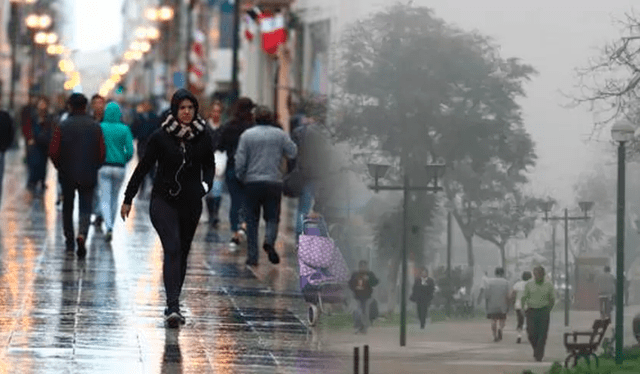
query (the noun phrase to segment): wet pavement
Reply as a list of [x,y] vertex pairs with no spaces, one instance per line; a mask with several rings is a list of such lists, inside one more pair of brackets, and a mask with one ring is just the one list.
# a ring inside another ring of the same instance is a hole
[[337,371],[337,358],[322,352],[313,333],[305,324],[306,305],[298,292],[295,260],[287,209],[283,210],[282,237],[277,248],[282,257],[281,264],[273,267],[261,253],[261,264],[255,273],[244,268],[245,250],[233,254],[228,251],[228,227],[223,226],[217,231],[207,228],[205,212],[192,247],[189,266],[181,301],[187,324],[178,329],[166,329],[162,317],[165,302],[162,280],[162,248],[148,217],[148,201],[136,199],[129,220],[117,220],[112,242],[105,242],[102,233],[92,228],[89,234],[87,257],[83,261],[66,252],[61,227],[61,210],[56,208],[55,170],[50,167],[47,182],[49,187],[41,198],[33,198],[25,189],[25,173],[21,150],[7,153],[4,195],[0,214],[0,373],[329,373]]

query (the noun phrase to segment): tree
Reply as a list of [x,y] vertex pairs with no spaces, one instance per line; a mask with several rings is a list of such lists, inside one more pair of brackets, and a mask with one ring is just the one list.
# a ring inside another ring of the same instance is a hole
[[[606,125],[624,118],[636,124],[640,118],[639,101],[640,67],[639,61],[640,51],[640,44],[635,31],[640,27],[640,18],[633,11],[625,14],[624,19],[618,21],[622,33],[627,35],[604,45],[598,55],[588,61],[586,66],[576,69],[577,82],[576,87],[578,92],[566,95],[572,100],[572,106],[586,105],[596,116],[593,130],[594,134],[604,130]],[[640,143],[634,141],[627,145],[631,154],[640,154]]]
[[[415,177],[413,184],[426,183],[424,164],[431,160],[443,159],[448,165],[447,175],[443,183],[455,217],[467,241],[469,266],[474,266],[472,239],[476,231],[477,220],[482,216],[485,202],[498,200],[501,191],[527,181],[524,172],[535,163],[534,144],[523,126],[517,98],[525,95],[523,85],[535,73],[534,69],[515,58],[503,59],[499,54],[498,47],[491,39],[476,32],[467,32],[436,18],[429,8],[397,4],[354,24],[345,31],[340,47],[333,107],[334,118],[332,132],[337,139],[350,142],[354,146],[369,147],[388,152],[397,157],[404,172]],[[412,212],[427,212],[429,195],[418,194],[418,199],[412,203]]]
[[537,214],[541,211],[542,199],[527,196],[523,196],[521,192],[516,191],[503,196],[490,207],[486,209],[478,221],[476,232],[477,236],[496,245],[500,251],[501,261],[501,266],[506,268],[506,248],[508,241],[522,233],[526,238],[534,228],[537,218]]

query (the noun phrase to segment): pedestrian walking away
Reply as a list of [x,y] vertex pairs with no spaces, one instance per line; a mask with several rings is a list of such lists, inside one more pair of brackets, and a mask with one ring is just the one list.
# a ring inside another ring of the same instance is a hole
[[354,326],[356,330],[356,334],[361,333],[365,335],[370,324],[370,307],[372,299],[373,289],[379,282],[379,281],[373,272],[369,270],[367,261],[361,260],[359,263],[359,270],[353,273],[350,279],[349,284],[350,289],[353,291],[356,302],[356,309],[354,312]]
[[129,127],[121,122],[121,110],[119,105],[115,102],[110,102],[106,107],[103,121],[100,125],[103,133],[104,138],[106,155],[104,164],[99,171],[99,195],[100,207],[106,230],[105,239],[108,243],[112,238],[112,232],[117,211],[118,193],[125,177],[125,167],[128,162],[133,156],[133,136]]
[[296,236],[299,236],[302,232],[303,217],[310,212],[317,197],[323,181],[327,176],[327,171],[331,169],[330,147],[326,138],[322,132],[317,118],[313,117],[303,117],[300,121],[295,130],[292,131],[292,138],[298,148],[298,156],[290,163],[289,168],[290,172],[288,176],[294,188],[299,186],[299,191],[297,191],[298,202],[295,219],[296,225]]
[[410,300],[416,303],[418,317],[420,324],[420,328],[424,330],[428,315],[428,310],[434,294],[435,286],[435,281],[429,275],[428,268],[423,267],[418,277],[415,278]]
[[605,266],[602,273],[596,277],[595,282],[598,289],[600,317],[602,319],[611,318],[614,296],[616,289],[616,277],[612,274],[609,266]]
[[526,318],[528,338],[534,353],[534,359],[537,361],[542,361],[544,355],[550,320],[550,313],[555,303],[554,288],[552,283],[545,279],[545,269],[541,266],[537,266],[533,271],[534,281],[527,282],[521,301],[522,306],[526,311]]
[[266,230],[263,248],[272,264],[279,264],[279,257],[275,249],[275,244],[278,234],[283,175],[280,167],[283,158],[291,159],[296,156],[297,148],[287,133],[275,125],[275,118],[273,112],[267,107],[261,106],[256,109],[255,119],[256,125],[243,133],[240,137],[235,157],[235,168],[236,176],[245,186],[246,193],[245,200],[246,207],[245,216],[247,224],[247,265],[255,267],[258,263],[258,230],[261,208],[266,225]]
[[255,105],[251,99],[242,96],[234,103],[232,119],[224,125],[220,130],[219,141],[216,147],[219,151],[226,152],[227,158],[225,173],[225,180],[231,201],[231,206],[229,212],[229,219],[232,236],[229,245],[230,251],[235,251],[240,243],[243,231],[243,223],[246,222],[244,215],[244,209],[246,193],[244,187],[237,177],[235,169],[235,155],[239,140],[244,131],[253,126],[254,122],[253,111]]
[[[224,186],[225,165],[227,161],[226,153],[216,150],[215,154],[216,172],[214,178],[213,186],[210,192],[205,199],[207,207],[209,223],[211,227],[216,228],[218,227],[219,219],[219,211],[221,203]],[[222,102],[217,100],[212,103],[207,120],[208,124],[212,130],[213,138],[213,144],[217,146],[220,133],[222,114],[224,110],[224,106]]]
[[495,269],[495,277],[486,279],[484,293],[484,299],[486,307],[487,318],[491,320],[491,325],[494,341],[495,342],[501,341],[503,337],[503,330],[505,326],[508,309],[509,299],[509,283],[504,277],[504,269],[500,267]]
[[1,208],[3,185],[4,166],[5,164],[5,154],[13,142],[15,133],[12,116],[6,111],[0,109],[0,208]]
[[168,327],[174,328],[186,322],[181,312],[179,301],[187,270],[188,257],[193,239],[202,211],[202,199],[211,188],[215,171],[214,154],[211,131],[204,120],[198,114],[198,103],[194,95],[184,89],[180,89],[172,96],[170,112],[159,129],[151,135],[142,159],[138,163],[128,183],[121,209],[121,216],[123,220],[127,218],[131,210],[133,200],[143,180],[152,167],[157,163],[157,171],[152,190],[149,211],[152,224],[160,238],[164,252],[163,265],[163,278],[166,296],[165,321]]
[[514,307],[516,312],[517,318],[517,327],[516,329],[518,334],[517,339],[517,343],[520,344],[522,339],[522,333],[524,325],[525,319],[525,312],[522,305],[522,298],[526,284],[532,277],[531,271],[526,271],[522,273],[522,278],[514,284],[511,297],[514,301]]
[[[105,111],[106,103],[106,99],[102,96],[98,94],[94,94],[91,98],[90,103],[90,114],[94,121],[99,125],[103,120]],[[99,195],[97,192],[94,196],[92,203],[92,212],[95,217],[93,223],[97,230],[101,230],[104,219],[99,205]],[[99,179],[95,189],[99,190]]]
[[[89,228],[94,192],[97,182],[98,170],[105,160],[105,146],[101,128],[86,112],[88,99],[83,94],[75,93],[69,97],[70,115],[60,126],[56,128],[49,149],[49,154],[58,172],[58,176],[63,192],[63,227],[67,251],[73,251],[77,242],[77,254],[79,258],[84,258],[86,254],[86,249],[85,245]],[[79,195],[79,211],[80,215],[78,235],[74,242],[73,211],[76,190]]]

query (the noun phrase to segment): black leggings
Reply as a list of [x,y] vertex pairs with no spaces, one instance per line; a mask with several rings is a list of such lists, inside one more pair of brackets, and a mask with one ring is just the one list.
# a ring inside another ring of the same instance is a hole
[[163,276],[168,308],[179,308],[179,298],[186,274],[187,260],[191,245],[202,211],[202,203],[200,199],[190,202],[181,202],[172,205],[162,198],[153,196],[150,203],[150,215],[152,223],[160,238],[164,253]]

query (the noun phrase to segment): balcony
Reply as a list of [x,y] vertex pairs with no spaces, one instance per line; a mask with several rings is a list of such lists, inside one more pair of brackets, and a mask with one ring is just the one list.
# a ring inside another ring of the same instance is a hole
[[287,8],[292,5],[292,3],[296,0],[254,0],[253,3],[257,6],[264,10],[266,9],[271,10],[275,10],[279,8]]

